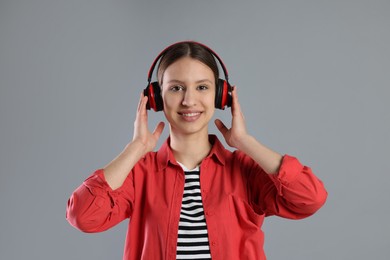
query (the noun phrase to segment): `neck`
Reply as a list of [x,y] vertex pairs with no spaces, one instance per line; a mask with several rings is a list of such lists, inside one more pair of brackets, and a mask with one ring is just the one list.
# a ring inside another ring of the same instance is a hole
[[202,134],[190,135],[177,135],[171,132],[170,135],[170,146],[173,152],[175,159],[184,165],[188,168],[191,169],[195,167],[200,164],[203,159],[208,155],[210,151],[212,146],[209,141],[207,132]]

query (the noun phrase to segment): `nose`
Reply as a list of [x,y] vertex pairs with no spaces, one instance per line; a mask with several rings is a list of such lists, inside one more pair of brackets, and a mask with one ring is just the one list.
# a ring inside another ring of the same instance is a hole
[[188,88],[184,92],[182,103],[183,107],[184,106],[190,107],[196,105],[196,91],[192,90]]

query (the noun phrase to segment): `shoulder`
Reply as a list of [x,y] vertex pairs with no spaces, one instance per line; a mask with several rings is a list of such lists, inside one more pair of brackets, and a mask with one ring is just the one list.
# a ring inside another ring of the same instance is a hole
[[154,151],[153,152],[149,152],[144,155],[136,164],[137,167],[145,168],[157,167],[158,165],[158,152]]
[[260,165],[249,156],[243,152],[239,150],[235,150],[237,151],[234,151],[231,159],[239,164],[241,169],[246,172],[263,172],[263,170]]
[[213,144],[213,147],[211,151],[211,155],[216,155],[216,156],[219,160],[227,165],[234,165],[241,164],[241,166],[248,165],[252,165],[250,166],[257,164],[254,160],[243,152],[239,150],[234,150],[232,151],[225,148],[224,146],[216,136],[212,135],[210,135],[210,140]]

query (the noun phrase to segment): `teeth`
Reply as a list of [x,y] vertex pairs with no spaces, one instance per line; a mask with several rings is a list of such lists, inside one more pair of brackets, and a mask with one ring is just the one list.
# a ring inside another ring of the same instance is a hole
[[201,113],[198,112],[196,113],[184,113],[181,115],[190,117],[192,116],[195,116]]

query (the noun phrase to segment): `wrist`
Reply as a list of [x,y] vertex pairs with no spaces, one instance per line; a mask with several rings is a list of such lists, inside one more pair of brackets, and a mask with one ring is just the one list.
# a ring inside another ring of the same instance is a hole
[[140,158],[145,155],[148,151],[148,147],[147,144],[140,139],[139,138],[135,138],[137,139],[134,139],[129,143],[126,145],[125,150],[126,151],[137,154],[139,157]]
[[237,149],[243,151],[244,153],[246,149],[252,147],[253,143],[256,142],[256,139],[252,136],[248,134],[239,137],[236,147]]

